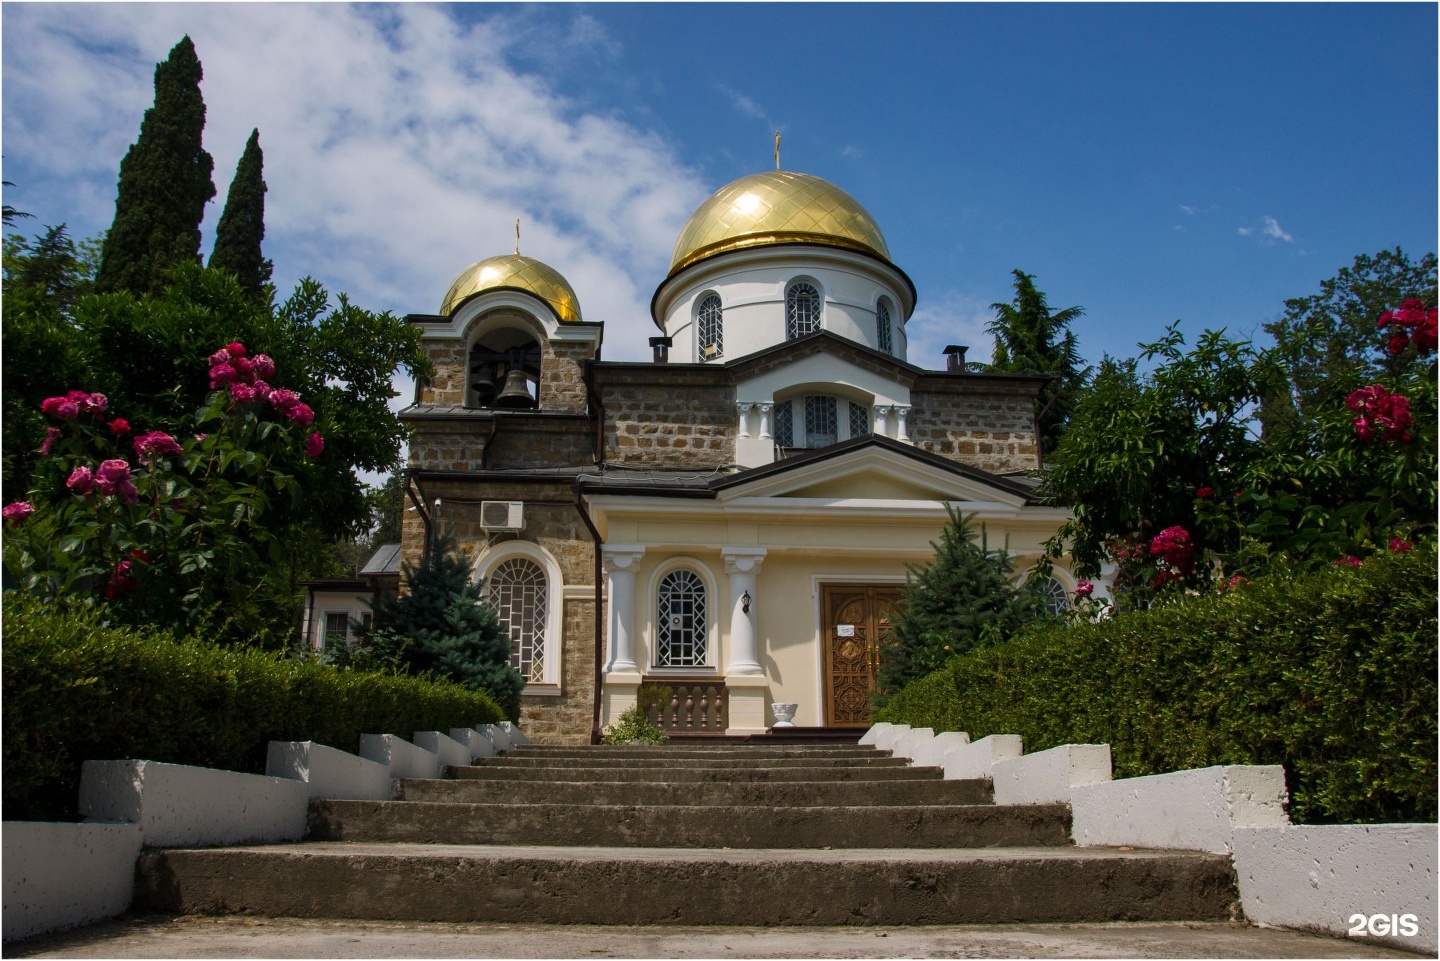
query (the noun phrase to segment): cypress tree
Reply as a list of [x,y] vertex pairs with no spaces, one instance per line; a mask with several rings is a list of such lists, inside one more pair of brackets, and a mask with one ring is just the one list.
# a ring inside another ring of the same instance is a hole
[[884,646],[878,679],[882,697],[895,694],[908,683],[944,666],[950,659],[977,647],[1008,638],[1027,622],[1039,617],[1043,610],[1038,594],[1012,585],[1013,563],[1007,550],[989,550],[983,524],[977,537],[971,520],[947,504],[949,519],[938,543],[931,542],[936,551],[935,559],[923,569],[912,568],[891,623],[895,643]]
[[1089,375],[1089,368],[1083,368],[1075,336],[1067,329],[1071,321],[1083,315],[1083,308],[1077,306],[1054,311],[1049,308],[1045,294],[1034,286],[1034,276],[1013,270],[1015,297],[1013,303],[996,303],[990,306],[998,313],[987,329],[996,339],[992,362],[988,368],[992,372],[1047,374],[1054,377],[1041,391],[1036,401],[1036,412],[1043,455],[1053,452],[1069,421],[1078,395]]
[[157,292],[164,287],[164,271],[181,262],[200,263],[200,228],[206,203],[216,194],[211,178],[214,161],[201,145],[206,112],[200,89],[202,68],[190,38],[186,35],[155,70],[155,103],[145,114],[138,137],[121,162],[115,218],[104,243],[96,284],[98,292],[129,291],[138,294]]
[[373,643],[383,659],[404,663],[419,673],[428,673],[490,694],[514,720],[518,715],[519,695],[525,681],[511,663],[511,643],[496,614],[483,602],[481,585],[470,577],[470,567],[459,550],[452,534],[438,536],[431,550],[418,566],[406,564],[402,570],[409,592],[398,597],[382,596],[374,607]]
[[261,245],[264,235],[264,196],[267,189],[263,177],[263,156],[258,139],[258,130],[252,130],[230,186],[225,206],[218,223],[215,242],[208,267],[232,272],[243,288],[259,301],[265,298],[263,287],[271,277],[273,263],[262,256]]

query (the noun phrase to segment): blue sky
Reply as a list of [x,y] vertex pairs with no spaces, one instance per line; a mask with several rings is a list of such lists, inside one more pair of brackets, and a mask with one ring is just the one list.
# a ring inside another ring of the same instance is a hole
[[522,250],[555,266],[575,285],[586,319],[607,321],[606,358],[643,359],[653,329],[646,309],[683,220],[707,195],[734,178],[772,167],[772,130],[782,130],[782,166],[830,179],[868,207],[921,297],[910,326],[911,362],[938,368],[944,343],[970,343],[974,360],[988,356],[989,303],[1010,298],[1012,268],[1032,272],[1053,307],[1084,306],[1074,329],[1086,357],[1129,356],[1177,319],[1189,335],[1221,325],[1248,337],[1359,254],[1399,245],[1416,257],[1437,247],[1437,7],[1432,4],[578,4],[515,5],[9,4],[3,6],[3,143],[6,202],[85,237],[109,226],[118,166],[152,97],[153,66],[188,31],[206,68],[207,148],[215,157],[218,194],[207,219],[205,250],[246,135],[259,126],[269,187],[266,243],[282,292],[307,272],[366,308],[433,312],[452,278],[470,262],[511,249],[515,217],[524,220]]

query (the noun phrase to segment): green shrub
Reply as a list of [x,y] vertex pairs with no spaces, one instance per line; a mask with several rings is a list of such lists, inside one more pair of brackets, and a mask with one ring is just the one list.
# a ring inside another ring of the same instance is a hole
[[1302,576],[1279,572],[1226,592],[1121,615],[1099,623],[1032,630],[1005,644],[971,652],[899,692],[878,714],[880,720],[968,732],[975,738],[997,733],[1020,733],[1029,752],[1068,743],[1109,742],[1117,778],[1221,764],[1282,764],[1291,796],[1290,814],[1298,823],[1434,822],[1436,813],[1436,553],[1433,541],[1407,553],[1372,556],[1360,567],[1334,567]]
[[310,740],[354,752],[361,733],[394,733],[406,736],[417,730],[439,730],[504,720],[504,711],[485,693],[414,677],[343,670],[317,663],[283,659],[278,655],[174,638],[163,630],[103,627],[95,613],[63,611],[16,592],[5,595],[3,646],[3,814],[6,819],[52,819],[74,816],[81,763],[86,760],[136,758],[263,773],[269,740]]

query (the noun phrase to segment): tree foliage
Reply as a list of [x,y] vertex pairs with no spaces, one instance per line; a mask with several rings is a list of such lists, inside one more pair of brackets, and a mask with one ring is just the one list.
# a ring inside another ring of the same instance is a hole
[[407,592],[397,596],[382,596],[374,608],[373,644],[382,657],[421,673],[451,680],[473,690],[484,690],[506,709],[512,720],[518,717],[519,694],[525,682],[512,663],[512,644],[496,614],[483,602],[481,583],[472,578],[470,565],[459,550],[453,534],[446,532],[437,537],[419,565],[407,563],[401,569]]
[[951,658],[973,648],[1003,639],[1044,612],[1038,596],[1012,584],[1013,562],[1007,550],[990,550],[983,525],[977,534],[972,520],[947,504],[949,519],[938,543],[932,542],[936,557],[922,569],[911,568],[905,588],[891,622],[895,642],[882,646],[879,683],[882,693],[898,691],[908,683],[939,668]]
[[145,112],[138,138],[121,162],[115,217],[104,243],[96,284],[100,292],[128,291],[136,294],[157,293],[167,284],[167,270],[175,265],[200,262],[201,225],[205,206],[216,193],[211,177],[214,161],[201,145],[206,111],[200,87],[203,72],[192,41],[186,35],[155,70],[155,104]]
[[266,299],[265,285],[269,282],[274,265],[264,258],[262,252],[266,185],[263,179],[263,154],[259,145],[258,130],[252,130],[230,186],[225,206],[217,226],[215,243],[208,265],[212,269],[227,270],[235,275],[242,288],[258,300]]
[[1067,329],[1070,323],[1084,313],[1083,308],[1075,306],[1056,311],[1050,310],[1044,293],[1034,286],[1034,277],[1017,269],[1013,271],[1015,295],[1013,302],[991,304],[997,315],[986,328],[996,339],[990,371],[1050,375],[1053,379],[1043,387],[1036,400],[1036,413],[1042,451],[1047,456],[1055,449],[1069,422],[1074,406],[1090,371],[1083,366],[1074,334]]

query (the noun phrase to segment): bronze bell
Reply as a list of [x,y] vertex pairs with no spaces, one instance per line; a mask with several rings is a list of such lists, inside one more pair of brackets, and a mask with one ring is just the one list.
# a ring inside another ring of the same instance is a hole
[[472,366],[473,377],[470,389],[475,393],[475,404],[480,407],[488,407],[495,399],[498,388],[493,375],[491,364],[479,364]]
[[531,409],[537,406],[536,400],[530,393],[528,387],[528,378],[524,372],[517,368],[512,368],[507,372],[504,388],[495,399],[494,406],[498,408],[513,409]]

